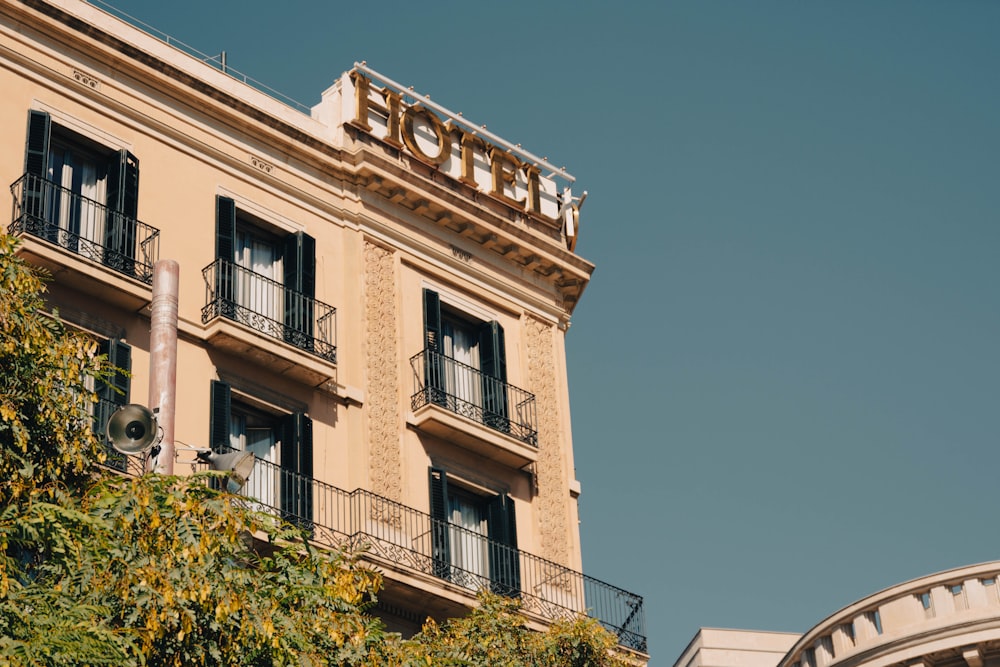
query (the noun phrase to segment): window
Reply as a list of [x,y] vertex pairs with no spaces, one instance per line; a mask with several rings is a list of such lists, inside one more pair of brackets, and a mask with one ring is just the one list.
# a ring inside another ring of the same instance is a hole
[[27,219],[24,223],[29,232],[130,275],[135,274],[139,161],[127,150],[113,150],[52,123],[49,113],[31,110],[29,114],[25,158],[25,168],[22,210]]
[[466,571],[484,575],[488,574],[487,547],[488,529],[483,499],[452,484],[447,497],[446,518],[450,525],[449,538],[451,549],[451,564]]
[[446,391],[460,400],[477,406],[482,405],[482,388],[478,372],[480,368],[479,345],[479,335],[476,325],[456,314],[443,310],[441,314],[441,327],[442,353],[457,363],[447,365],[444,381]]
[[109,383],[89,378],[87,387],[95,392],[97,399],[93,407],[93,430],[95,435],[104,442],[107,452],[106,465],[121,471],[127,470],[127,456],[116,450],[106,441],[106,426],[111,415],[120,407],[129,404],[130,391],[131,347],[120,340],[112,338],[99,340],[99,353],[107,356],[109,363],[117,368]]
[[431,393],[433,402],[501,431],[509,432],[506,361],[504,331],[497,321],[486,322],[475,320],[441,303],[439,293],[424,288],[425,370],[425,385]]
[[312,515],[312,420],[301,412],[283,413],[263,407],[248,397],[233,396],[231,384],[213,380],[211,387],[210,446],[216,453],[235,450],[252,451],[257,459],[254,469],[243,491],[245,495],[255,498],[264,509],[278,510],[287,520],[304,525],[311,524]]
[[462,486],[459,481],[452,479],[441,469],[430,468],[430,483],[431,530],[434,574],[469,588],[478,588],[487,580],[495,593],[511,596],[518,596],[520,589],[520,567],[516,536],[516,520],[513,500],[505,494],[484,496]]
[[223,316],[243,322],[267,334],[306,349],[312,347],[315,286],[315,240],[303,232],[284,234],[270,230],[265,223],[238,209],[233,199],[218,195],[216,202],[216,275],[215,280],[216,300],[221,301],[220,311]]

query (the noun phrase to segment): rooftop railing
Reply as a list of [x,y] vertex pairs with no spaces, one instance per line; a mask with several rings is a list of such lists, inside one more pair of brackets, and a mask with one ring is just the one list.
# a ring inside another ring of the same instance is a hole
[[336,309],[311,297],[285,286],[277,281],[226,260],[219,259],[202,270],[206,286],[206,304],[202,310],[202,322],[206,323],[218,317],[223,317],[243,324],[267,336],[290,344],[336,364]]
[[148,285],[152,284],[153,266],[159,257],[159,230],[54,182],[32,174],[25,174],[10,186],[13,197],[13,213],[9,231],[13,235],[30,234]]
[[215,55],[208,55],[156,28],[151,26],[132,16],[115,6],[101,0],[90,0],[91,4],[99,5],[107,12],[129,23],[154,38],[180,51],[217,69],[223,73],[250,86],[274,99],[307,115],[312,111],[310,107],[252,78],[228,65],[225,52]]
[[536,403],[534,394],[483,373],[478,369],[430,349],[424,349],[410,359],[414,377],[415,392],[411,397],[411,407],[414,411],[428,404],[440,405],[444,409],[511,436],[537,448]]

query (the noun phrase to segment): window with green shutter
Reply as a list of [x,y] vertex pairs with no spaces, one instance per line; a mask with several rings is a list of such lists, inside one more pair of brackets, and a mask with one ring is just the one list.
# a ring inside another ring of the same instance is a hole
[[25,227],[29,232],[106,264],[128,275],[134,275],[136,270],[139,161],[130,151],[112,149],[53,122],[48,112],[30,110],[28,120],[24,167],[24,185],[21,204]]
[[267,408],[250,397],[234,393],[231,384],[221,381],[212,381],[210,396],[211,405],[209,442],[213,451],[222,453],[235,450],[252,451],[257,459],[253,473],[241,493],[257,500],[265,511],[275,511],[288,520],[305,526],[312,525],[313,421],[303,412],[286,413]]
[[106,427],[111,415],[120,407],[130,403],[130,394],[131,346],[118,339],[113,338],[99,340],[99,353],[107,356],[108,362],[117,369],[105,380],[94,381],[94,392],[97,398],[94,408],[94,433],[105,443],[107,458],[105,464],[115,469],[123,471],[127,470],[127,456],[111,447],[106,440]]
[[482,321],[442,302],[437,291],[425,288],[423,292],[424,312],[424,343],[425,347],[424,380],[430,401],[467,416],[475,418],[491,428],[505,432],[510,431],[505,340],[503,327],[496,320]]
[[313,349],[316,239],[301,231],[288,234],[238,208],[233,198],[216,196],[216,267],[215,280],[216,300],[220,302],[220,312],[223,316],[264,328],[263,332],[307,350]]
[[449,485],[449,477],[443,469],[433,467],[429,469],[432,558],[434,575],[477,590],[485,581],[495,593],[516,597],[520,592],[520,563],[517,545],[515,505],[511,497],[502,493],[491,497],[483,495],[454,479]]

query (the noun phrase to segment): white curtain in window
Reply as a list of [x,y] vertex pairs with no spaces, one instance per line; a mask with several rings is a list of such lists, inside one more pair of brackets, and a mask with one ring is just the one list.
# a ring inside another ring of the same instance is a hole
[[[230,435],[230,446],[238,450],[252,451],[258,459],[272,463],[276,462],[277,457],[275,432],[272,426],[261,427],[248,425],[248,418],[244,415],[235,414],[231,416]],[[279,481],[272,472],[273,468],[269,466],[256,466],[244,488],[243,493],[260,501],[259,511],[268,511],[277,506]]]
[[481,505],[473,500],[458,496],[449,498],[450,523],[463,529],[451,528],[450,544],[452,565],[481,576],[488,576],[488,561],[486,547],[487,528]]
[[282,261],[278,248],[273,244],[255,237],[244,231],[238,231],[235,247],[235,263],[245,270],[236,276],[236,296],[238,303],[252,311],[279,322],[283,320],[283,291],[270,280],[280,284],[283,278]]
[[104,210],[97,204],[106,202],[106,180],[98,176],[97,165],[91,162],[84,162],[78,168],[81,173],[81,186],[80,193],[84,199],[81,199],[79,214],[79,233],[82,238],[92,241],[102,247],[105,242],[104,233],[106,223]]
[[478,335],[470,327],[464,327],[459,323],[445,320],[442,327],[444,354],[460,363],[448,365],[446,376],[446,391],[463,401],[479,406],[481,402],[481,385],[479,375],[474,371],[479,369]]
[[[106,202],[106,180],[98,166],[93,160],[69,150],[59,148],[50,150],[48,179],[59,185],[62,189],[55,197],[50,209],[58,212],[58,217],[54,220],[60,229],[74,234],[101,247],[104,245],[105,211],[100,205]],[[60,239],[61,244],[66,245],[73,237],[64,234]]]

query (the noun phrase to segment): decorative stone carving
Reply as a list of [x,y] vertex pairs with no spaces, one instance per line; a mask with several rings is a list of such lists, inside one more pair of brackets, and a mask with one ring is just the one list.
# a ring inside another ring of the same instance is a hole
[[555,364],[554,325],[529,316],[525,319],[528,366],[530,385],[536,397],[538,424],[537,498],[536,502],[543,557],[564,565],[569,563],[570,546],[570,511],[563,438],[562,419],[559,407],[557,373]]
[[271,174],[275,167],[270,163],[252,154],[249,157],[250,163],[256,168],[264,173]]
[[89,74],[78,69],[73,69],[73,76],[76,81],[94,90],[101,90],[100,80],[96,76]]
[[[397,393],[402,381],[398,368],[398,320],[394,253],[382,247],[366,241],[364,249],[365,274],[364,278],[365,300],[366,374],[367,378],[365,410],[369,443],[369,473],[372,492],[397,502],[402,501],[402,466],[400,445],[401,417]],[[378,519],[391,521],[393,517],[372,517]]]

